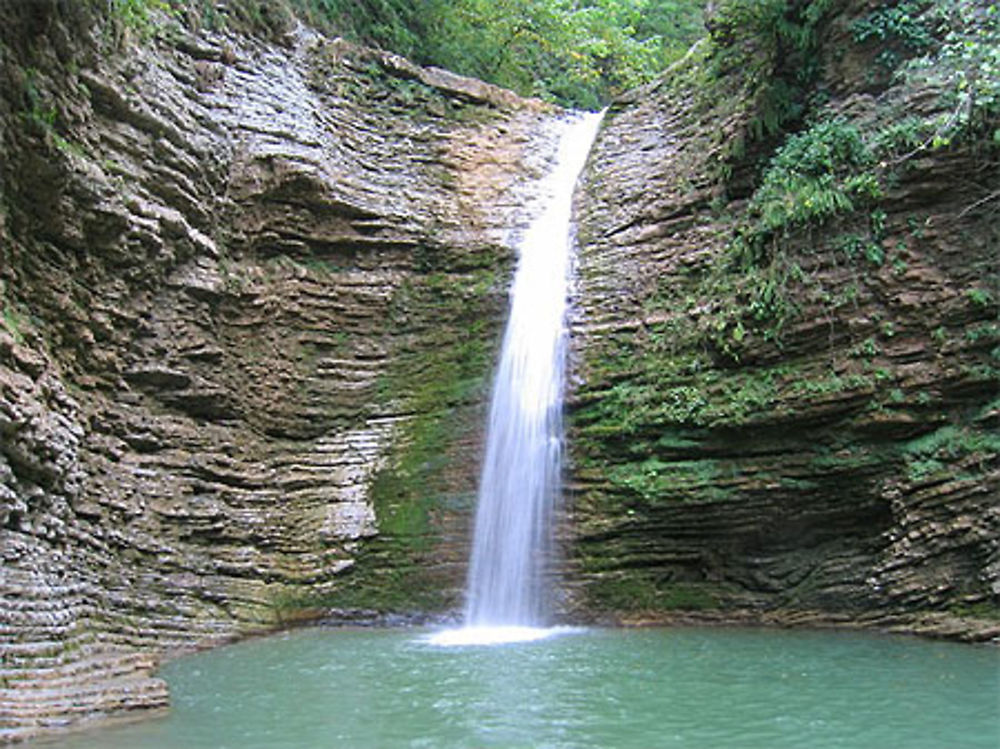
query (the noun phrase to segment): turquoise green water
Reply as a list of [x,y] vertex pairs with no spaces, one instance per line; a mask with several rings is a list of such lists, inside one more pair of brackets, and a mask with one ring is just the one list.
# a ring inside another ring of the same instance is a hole
[[436,749],[514,747],[563,748],[820,749],[838,747],[857,749],[996,749],[1000,744],[1000,651],[994,648],[839,632],[797,632],[736,629],[590,630],[568,633],[535,642],[487,647],[438,647],[413,630],[365,630],[308,630],[247,642],[175,661],[162,670],[172,689],[174,705],[169,717],[87,733],[49,746],[71,749],[389,749],[400,747]]

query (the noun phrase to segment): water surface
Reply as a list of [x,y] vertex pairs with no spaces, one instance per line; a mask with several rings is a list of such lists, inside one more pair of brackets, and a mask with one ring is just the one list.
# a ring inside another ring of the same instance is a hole
[[411,630],[321,630],[317,628],[260,639],[177,660],[162,670],[172,689],[174,707],[168,717],[91,732],[45,746],[66,749],[229,749],[558,748],[820,749],[838,747],[857,749],[996,749],[1000,744],[1000,652],[995,648],[844,632],[798,632],[740,629],[570,630],[537,641],[487,647],[432,644],[427,633]]

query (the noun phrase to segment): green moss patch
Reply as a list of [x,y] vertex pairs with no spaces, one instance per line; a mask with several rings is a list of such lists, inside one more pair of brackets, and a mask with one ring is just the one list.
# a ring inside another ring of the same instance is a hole
[[595,610],[628,613],[648,611],[695,610],[717,609],[722,605],[714,586],[706,584],[658,581],[654,577],[636,574],[625,577],[601,577],[589,583],[586,590],[589,603]]

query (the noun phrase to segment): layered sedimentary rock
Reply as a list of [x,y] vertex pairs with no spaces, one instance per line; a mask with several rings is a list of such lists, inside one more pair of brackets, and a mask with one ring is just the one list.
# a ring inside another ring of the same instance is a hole
[[551,111],[484,84],[297,30],[278,44],[169,28],[160,38],[134,44],[101,30],[83,7],[16,3],[0,12],[3,168],[0,222],[0,547],[0,739],[21,737],[99,714],[166,704],[165,686],[150,675],[161,652],[219,642],[330,606],[376,609],[448,608],[460,593],[488,373],[499,337],[514,235],[524,220],[532,186],[552,155]]
[[[660,83],[639,91],[612,107],[594,152],[582,196],[570,449],[574,459],[565,535],[573,586],[568,607],[579,615],[645,621],[683,615],[725,619],[865,623],[984,640],[1000,635],[1000,462],[998,458],[997,273],[1000,250],[996,206],[1000,178],[995,147],[968,138],[931,148],[930,134],[857,170],[866,179],[886,181],[878,197],[820,220],[789,226],[754,257],[737,244],[753,229],[751,186],[768,167],[774,140],[735,156],[731,141],[748,126],[739,69],[713,91],[703,45]],[[946,123],[952,110],[937,90],[867,79],[862,71],[878,70],[873,49],[855,41],[849,15],[823,27],[828,76],[816,85],[829,99],[827,129],[798,127],[822,149],[836,137],[873,142],[906,117]],[[840,3],[861,18],[872,6]],[[790,193],[781,209],[804,197]]]

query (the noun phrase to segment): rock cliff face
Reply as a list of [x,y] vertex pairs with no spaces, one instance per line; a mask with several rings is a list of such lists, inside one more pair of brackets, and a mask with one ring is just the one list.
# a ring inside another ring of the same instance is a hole
[[[792,193],[775,209],[747,185],[779,174],[773,139],[734,156],[732,138],[747,128],[746,86],[738,70],[713,84],[702,46],[662,81],[613,106],[592,157],[581,210],[581,251],[574,336],[576,367],[571,419],[572,493],[565,530],[569,565],[576,582],[568,606],[588,618],[598,612],[625,621],[661,620],[672,617],[866,623],[979,639],[1000,635],[1000,462],[998,458],[998,187],[997,147],[960,139],[932,148],[928,134],[895,152],[857,159],[856,174],[885,186],[864,203],[770,234],[756,258],[739,247],[767,207],[779,218],[801,208]],[[829,97],[827,120],[786,141],[788,149],[814,144],[876,142],[905,116],[943,123],[951,113],[932,90],[868,79],[857,71],[876,70],[875,51],[851,38],[852,21],[872,10],[872,3],[838,3],[844,15],[822,28],[827,76],[815,86]]]
[[455,606],[461,588],[486,386],[503,315],[513,235],[523,223],[533,184],[553,154],[553,111],[482,83],[412,66],[400,59],[297,32],[279,44],[179,31],[120,51],[83,8],[14,2],[0,11],[3,169],[0,238],[0,547],[4,559],[0,584],[0,738],[17,738],[99,714],[166,704],[165,687],[149,674],[163,650],[205,645],[309,615],[312,607],[438,610]]

